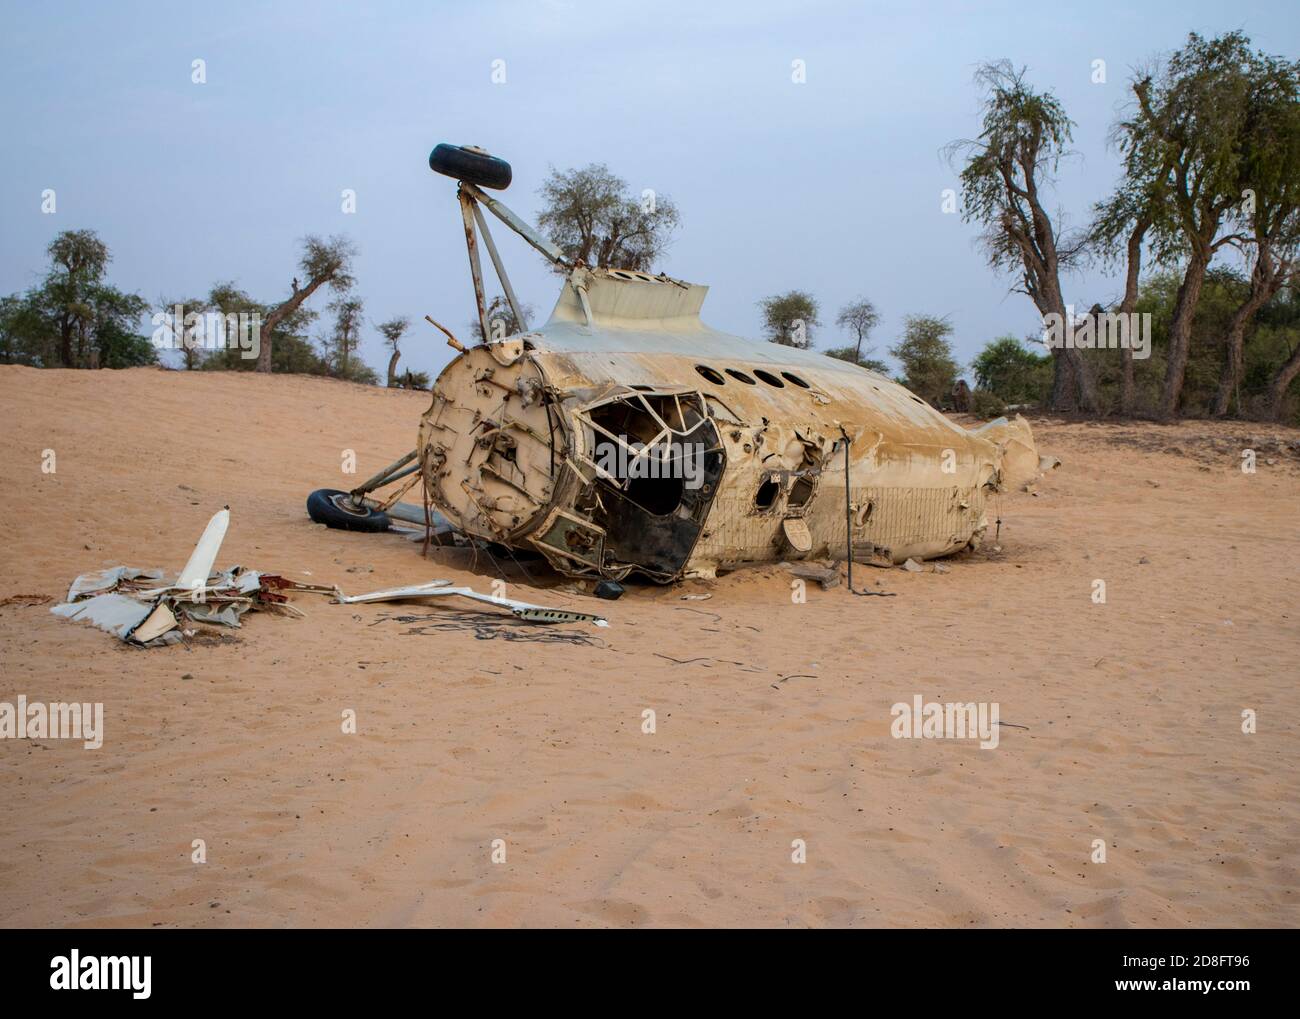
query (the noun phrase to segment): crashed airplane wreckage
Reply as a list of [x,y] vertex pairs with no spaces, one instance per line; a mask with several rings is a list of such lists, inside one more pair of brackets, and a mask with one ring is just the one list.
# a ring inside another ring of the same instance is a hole
[[[885,565],[944,556],[979,544],[988,526],[987,496],[1006,483],[1004,460],[1011,451],[1037,468],[1032,438],[1023,419],[969,432],[885,376],[813,351],[744,339],[711,329],[699,319],[707,287],[644,272],[571,264],[560,250],[480,188],[508,186],[510,165],[475,148],[439,145],[430,156],[431,169],[456,178],[483,343],[467,349],[440,325],[457,354],[432,386],[432,404],[420,422],[417,448],[351,493],[318,491],[308,501],[313,519],[335,526],[374,531],[388,527],[387,513],[414,523],[428,523],[422,510],[395,500],[421,482],[439,531],[542,554],[558,572],[572,577],[619,580],[634,572],[664,583],[756,562],[832,556]],[[550,319],[535,330],[527,325],[483,215],[485,208],[568,275]],[[521,332],[497,337],[487,317],[480,255],[481,236]],[[381,503],[373,490],[406,477],[396,495]]]

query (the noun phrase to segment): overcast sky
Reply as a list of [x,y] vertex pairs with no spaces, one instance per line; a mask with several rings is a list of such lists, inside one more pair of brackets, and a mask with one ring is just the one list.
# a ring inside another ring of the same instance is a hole
[[[113,251],[110,281],[147,299],[204,294],[215,281],[232,279],[261,301],[285,298],[305,233],[347,233],[361,248],[356,273],[369,324],[403,313],[414,321],[402,366],[437,371],[451,352],[421,319],[427,313],[465,335],[474,309],[454,182],[429,172],[426,156],[437,141],[480,145],[513,163],[514,183],[502,198],[530,221],[547,168],[604,162],[637,192],[649,187],[677,202],[683,222],[660,270],[711,287],[702,318],[719,329],[759,337],[758,299],[792,287],[812,291],[823,307],[816,347],[843,342],[833,324],[836,309],[859,295],[873,300],[883,317],[872,339],[880,354],[897,339],[909,312],[949,316],[959,359],[966,363],[991,337],[1034,332],[1038,319],[1029,301],[987,270],[972,227],[941,211],[941,192],[957,182],[939,153],[946,141],[978,134],[977,95],[970,80],[978,62],[1004,57],[1028,66],[1032,82],[1055,92],[1079,126],[1054,202],[1077,224],[1114,183],[1119,167],[1106,137],[1133,67],[1179,45],[1191,29],[1208,35],[1243,28],[1258,47],[1293,58],[1300,52],[1300,5],[1291,0],[1043,3],[582,3],[223,3],[4,3],[0,85],[5,140],[0,169],[0,294],[24,289],[41,276],[48,241],[61,229],[94,228]],[[520,296],[544,319],[555,301],[559,281],[523,242],[499,228],[496,235]],[[1069,297],[1080,306],[1116,296],[1118,279],[1094,273],[1066,282]],[[361,353],[381,374],[387,358],[371,325]],[[57,191],[57,213],[41,214],[44,189]],[[344,188],[356,190],[356,213],[340,211]],[[191,83],[195,59],[206,61],[206,84]],[[791,81],[794,60],[806,65],[806,84]],[[1106,83],[1091,81],[1097,59],[1106,61]],[[496,60],[504,61],[505,83],[491,80]]]

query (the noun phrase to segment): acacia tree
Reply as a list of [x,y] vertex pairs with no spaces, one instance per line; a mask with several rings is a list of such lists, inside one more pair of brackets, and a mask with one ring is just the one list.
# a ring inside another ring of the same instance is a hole
[[1155,257],[1161,264],[1184,260],[1185,268],[1170,322],[1166,371],[1158,411],[1165,419],[1177,413],[1185,377],[1196,305],[1211,261],[1224,245],[1245,240],[1244,235],[1220,233],[1225,218],[1241,200],[1240,185],[1242,139],[1247,123],[1256,56],[1249,50],[1249,40],[1239,32],[1208,41],[1194,33],[1165,63],[1131,83],[1135,106],[1116,128],[1122,144],[1128,186],[1136,192],[1157,197],[1151,231]]
[[106,267],[111,258],[107,247],[92,230],[62,231],[46,248],[52,264],[43,287],[43,301],[53,314],[57,324],[61,365],[66,368],[84,366],[86,362],[86,344],[89,328],[94,318],[92,290],[101,284]]
[[351,356],[359,341],[359,334],[365,303],[359,298],[342,294],[327,306],[336,315],[332,333],[326,342],[327,358],[333,362],[338,376],[345,379],[352,378]]
[[[675,205],[665,196],[649,193],[639,197],[630,193],[625,181],[614,174],[603,164],[592,164],[582,168],[559,172],[554,167],[538,192],[544,205],[538,217],[538,225],[561,250],[568,261],[596,267],[649,271],[666,249],[673,231],[679,223],[679,215]],[[553,270],[563,273],[565,268],[552,265]]]
[[14,294],[0,301],[0,360],[44,367],[120,367],[156,363],[157,354],[149,339],[136,331],[148,305],[140,296],[118,290],[103,279],[110,257],[107,246],[91,230],[61,232],[47,248],[51,264],[41,283],[22,294]]
[[[200,299],[180,300],[161,299],[159,305],[168,318],[165,328],[171,333],[174,349],[180,350],[185,370],[195,370],[200,367],[206,356],[204,341],[207,335],[207,323],[205,317],[208,313],[217,310],[214,306]],[[173,313],[178,306],[182,313],[179,319]],[[195,321],[185,322],[191,314],[196,316]]]
[[[1294,279],[1300,247],[1300,64],[1260,53],[1252,61],[1252,84],[1247,102],[1248,114],[1242,143],[1238,185],[1243,199],[1233,213],[1249,240],[1242,245],[1251,267],[1249,292],[1232,316],[1226,338],[1225,365],[1213,406],[1215,416],[1225,416],[1242,380],[1245,331],[1260,309]],[[1275,418],[1281,411],[1281,394],[1269,401]],[[1281,387],[1283,395],[1290,380]],[[1238,414],[1243,409],[1238,397]]]
[[862,357],[862,347],[870,332],[879,323],[879,315],[872,303],[863,297],[842,307],[836,318],[836,325],[852,332],[855,339],[852,361],[859,362]]
[[793,290],[786,293],[772,296],[758,302],[763,314],[764,329],[770,342],[805,349],[811,345],[814,327],[820,326],[818,301],[806,291]]
[[386,383],[389,388],[397,387],[396,367],[401,355],[399,347],[401,339],[410,326],[409,318],[402,316],[398,316],[379,324],[376,328],[384,338],[384,343],[392,351],[388,366]]
[[[975,79],[983,91],[983,128],[978,139],[953,141],[946,149],[950,159],[966,158],[960,174],[963,196],[963,220],[984,226],[982,239],[990,266],[1000,271],[1018,274],[1021,282],[1012,290],[1028,295],[1044,319],[1052,313],[1067,322],[1067,312],[1060,280],[1062,272],[1076,265],[1084,253],[1087,236],[1063,237],[1044,204],[1043,189],[1049,186],[1070,141],[1073,124],[1052,92],[1036,92],[1025,80],[1025,68],[1017,71],[1009,61],[1002,60],[981,65]],[[1051,404],[1054,411],[1097,410],[1096,388],[1077,349],[1051,347],[1055,369]]]
[[[1122,260],[1125,267],[1124,293],[1115,312],[1125,315],[1135,312],[1139,296],[1139,285],[1146,237],[1161,210],[1162,196],[1158,184],[1146,188],[1125,183],[1120,185],[1114,195],[1094,207],[1095,217],[1089,241],[1103,262],[1112,264]],[[1126,417],[1135,411],[1135,385],[1132,345],[1121,348],[1121,370],[1118,409]]]
[[910,315],[905,318],[904,338],[888,352],[900,361],[905,372],[904,384],[921,398],[934,405],[939,405],[952,390],[956,380],[959,367],[953,356],[948,338],[953,328],[946,318],[923,315]]
[[272,369],[272,342],[275,331],[280,322],[292,314],[322,286],[327,285],[337,295],[345,294],[353,286],[352,261],[356,255],[355,246],[347,238],[336,236],[323,240],[315,236],[309,236],[303,239],[303,251],[299,265],[307,281],[305,286],[300,286],[298,278],[293,278],[291,295],[268,312],[261,323],[256,371],[269,373]]

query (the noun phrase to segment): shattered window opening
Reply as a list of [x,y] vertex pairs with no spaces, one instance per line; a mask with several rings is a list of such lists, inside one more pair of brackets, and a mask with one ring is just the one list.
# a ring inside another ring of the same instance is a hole
[[753,386],[756,385],[755,380],[743,372],[732,368],[726,368],[726,374],[747,385]]
[[759,369],[755,369],[754,374],[757,378],[766,384],[775,388],[784,388],[784,383],[778,378],[765,370]]

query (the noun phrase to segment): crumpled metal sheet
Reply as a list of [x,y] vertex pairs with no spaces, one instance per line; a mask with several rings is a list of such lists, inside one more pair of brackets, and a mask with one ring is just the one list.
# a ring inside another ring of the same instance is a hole
[[242,615],[251,609],[251,602],[235,602],[194,604],[190,603],[180,603],[177,608],[185,617],[196,622],[240,628]]
[[124,566],[115,566],[77,576],[70,587],[65,601],[71,603],[90,595],[114,590],[125,580],[141,579],[155,581],[163,581],[168,577],[161,569],[141,569]]
[[136,627],[153,611],[153,605],[122,594],[112,592],[95,595],[79,601],[55,605],[49,610],[54,614],[73,620],[87,622],[125,641]]

